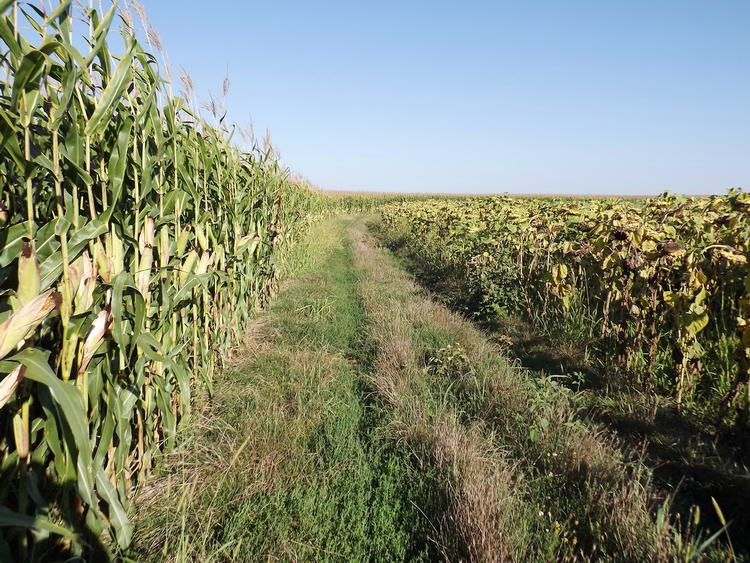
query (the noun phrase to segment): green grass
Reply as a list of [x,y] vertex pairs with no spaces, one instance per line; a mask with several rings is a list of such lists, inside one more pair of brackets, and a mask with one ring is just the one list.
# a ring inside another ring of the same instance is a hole
[[[386,438],[381,429],[390,422],[388,414],[369,391],[364,376],[373,352],[362,328],[367,319],[357,293],[357,281],[351,266],[351,249],[341,243],[345,220],[319,224],[289,260],[288,269],[301,278],[287,289],[269,311],[259,318],[251,346],[257,350],[216,385],[217,394],[198,429],[188,429],[180,460],[164,459],[156,495],[142,503],[133,559],[178,560],[247,560],[265,558],[309,560],[426,560],[435,557],[430,525],[417,507],[429,504],[436,491],[430,474],[416,471],[409,453]],[[198,455],[194,462],[183,459]]]

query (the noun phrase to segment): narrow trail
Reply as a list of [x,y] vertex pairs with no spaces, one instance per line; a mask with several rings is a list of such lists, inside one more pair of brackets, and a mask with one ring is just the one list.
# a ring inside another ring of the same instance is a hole
[[339,561],[531,561],[603,559],[626,560],[669,560],[676,552],[668,522],[654,523],[647,475],[625,460],[604,435],[575,421],[563,388],[530,380],[472,325],[433,300],[368,234],[365,218],[334,218],[314,225],[288,261],[293,280],[249,331],[247,345],[216,385],[213,396],[183,428],[180,448],[162,461],[160,473],[140,492],[133,560],[166,561],[322,560]]
[[369,373],[374,355],[365,327],[367,316],[359,295],[350,246],[344,241],[350,220],[333,220],[314,226],[306,240],[299,244],[289,262],[296,278],[253,326],[244,351],[221,381],[217,382],[211,404],[187,427],[181,448],[164,462],[163,473],[142,493],[135,560],[206,561],[253,560],[433,560],[440,556],[432,527],[421,507],[439,503],[440,491],[412,460],[411,453],[388,440],[385,430],[392,419],[370,387]]

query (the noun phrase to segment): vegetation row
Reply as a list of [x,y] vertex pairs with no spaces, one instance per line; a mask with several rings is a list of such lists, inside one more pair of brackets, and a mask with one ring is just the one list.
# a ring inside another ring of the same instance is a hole
[[[0,83],[0,503],[0,560],[39,560],[61,551],[77,553],[96,543],[118,551],[128,546],[133,528],[128,515],[132,488],[153,466],[156,453],[173,446],[178,425],[187,419],[196,390],[211,393],[214,374],[237,343],[252,312],[272,294],[279,274],[278,259],[300,227],[334,208],[350,209],[365,204],[346,197],[327,197],[289,180],[269,143],[250,140],[250,149],[240,150],[212,101],[206,120],[196,108],[187,75],[185,97],[174,96],[150,50],[159,40],[144,18],[148,48],[138,41],[133,14],[112,4],[106,12],[75,8],[71,0],[64,0],[49,13],[20,2],[0,1],[0,39],[5,77]],[[110,45],[122,47],[116,56]]]
[[607,200],[536,199],[497,197],[393,203],[381,209],[387,228],[401,233],[426,261],[449,268],[468,284],[480,314],[505,315],[522,313],[542,329],[594,350],[601,367],[643,387],[672,396],[677,404],[720,426],[747,425],[750,359],[750,194],[734,189],[725,196],[690,198],[669,195],[641,201]]

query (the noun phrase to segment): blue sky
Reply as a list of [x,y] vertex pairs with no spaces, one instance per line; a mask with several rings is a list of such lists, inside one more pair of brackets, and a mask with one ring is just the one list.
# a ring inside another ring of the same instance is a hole
[[750,1],[494,2],[341,2],[144,0],[145,7],[173,63],[187,68],[201,97],[218,92],[228,66],[231,83],[228,118],[243,125],[251,118],[259,134],[268,127],[285,163],[322,188],[389,191],[587,193],[723,193],[728,186],[750,187]]

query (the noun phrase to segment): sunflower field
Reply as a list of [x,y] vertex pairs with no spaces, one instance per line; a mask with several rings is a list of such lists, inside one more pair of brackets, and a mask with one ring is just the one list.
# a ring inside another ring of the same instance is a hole
[[669,395],[677,404],[713,417],[718,424],[747,423],[750,361],[750,194],[732,189],[727,195],[691,198],[667,194],[647,200],[483,197],[390,204],[381,210],[386,229],[399,232],[426,263],[450,267],[477,298],[480,314],[521,314],[541,325],[558,327],[577,326],[595,347],[600,365],[644,387]]

